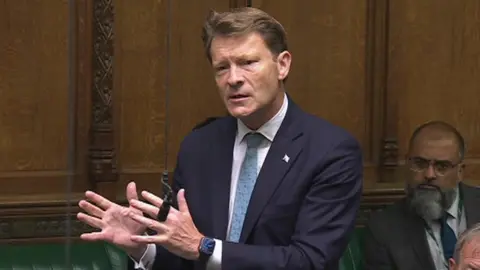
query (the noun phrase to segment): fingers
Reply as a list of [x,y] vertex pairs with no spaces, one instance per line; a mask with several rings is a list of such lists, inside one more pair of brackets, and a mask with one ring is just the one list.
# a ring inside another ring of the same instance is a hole
[[102,241],[106,240],[105,234],[102,232],[95,232],[91,233],[85,233],[80,235],[80,237],[82,240],[91,241]]
[[468,266],[473,269],[480,269],[480,262],[474,261],[473,261],[469,263]]
[[[163,202],[163,200],[158,197],[147,191],[143,191],[142,193],[142,197],[152,204],[157,207],[146,209],[147,208],[138,209],[156,219],[160,208],[162,208]],[[172,207],[170,207],[169,213],[176,213],[179,211],[178,210]],[[142,207],[142,206],[137,203],[136,204],[136,205]],[[149,204],[144,204],[147,205]]]
[[90,216],[84,213],[81,213],[81,212],[77,214],[77,218],[81,221],[95,228],[99,229],[103,229],[104,226],[102,220],[95,217]]
[[159,208],[156,207],[152,205],[134,199],[130,201],[130,205],[136,209],[137,209],[149,215],[150,217],[155,218],[156,218]]
[[136,186],[135,182],[131,182],[127,185],[126,190],[126,197],[128,201],[133,200],[133,199],[138,200],[138,195]]
[[91,191],[87,191],[85,194],[86,198],[97,205],[104,210],[106,210],[112,206],[113,204],[112,202],[96,193]]
[[79,202],[79,206],[89,214],[96,217],[101,218],[103,218],[104,212],[104,211],[92,204],[84,200],[82,200]]
[[133,242],[149,244],[153,243],[155,244],[159,244],[164,242],[165,240],[166,242],[165,236],[161,235],[133,235],[132,234],[131,239]]
[[177,197],[177,199],[178,203],[179,211],[183,213],[189,213],[188,205],[185,198],[185,191],[186,190],[182,189],[178,192]]
[[163,224],[155,220],[145,217],[141,215],[136,215],[138,214],[131,213],[130,216],[132,219],[141,224],[159,233],[161,233],[165,231],[166,230],[166,226]]
[[163,202],[164,201],[160,198],[147,191],[144,191],[141,193],[143,198],[144,198],[151,203],[159,208],[160,208]]

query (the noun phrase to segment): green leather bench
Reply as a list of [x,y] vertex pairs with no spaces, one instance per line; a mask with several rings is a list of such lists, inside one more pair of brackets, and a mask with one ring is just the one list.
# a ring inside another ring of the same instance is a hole
[[70,266],[66,266],[66,247],[64,243],[25,244],[6,244],[0,245],[0,270],[10,269],[19,270],[127,270],[127,258],[125,254],[117,248],[102,242],[91,243],[81,242],[73,242],[70,248]]
[[362,227],[357,227],[352,235],[348,245],[340,261],[339,266],[339,270],[363,270],[364,266],[363,252],[364,232],[365,229]]
[[[78,241],[71,244],[70,251],[70,262],[71,266],[67,267],[65,258],[66,252],[64,243],[12,244],[8,244],[0,245],[0,270],[68,270],[126,270],[128,263],[127,257],[122,251],[115,247],[106,243],[101,242],[91,243]],[[357,228],[352,236],[349,244],[340,262],[339,270],[363,270],[363,256],[362,252],[363,238],[363,228]]]

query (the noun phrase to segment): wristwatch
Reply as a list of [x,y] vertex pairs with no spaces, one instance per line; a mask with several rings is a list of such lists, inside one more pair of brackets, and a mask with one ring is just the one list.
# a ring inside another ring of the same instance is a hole
[[211,238],[207,237],[203,237],[200,242],[200,244],[198,248],[199,252],[199,260],[203,262],[207,262],[211,255],[212,255],[215,248],[215,240]]

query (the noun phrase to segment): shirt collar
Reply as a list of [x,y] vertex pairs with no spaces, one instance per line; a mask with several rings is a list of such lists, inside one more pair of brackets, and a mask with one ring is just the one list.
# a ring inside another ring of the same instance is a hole
[[[271,142],[272,142],[282,123],[284,118],[285,118],[288,107],[288,99],[285,93],[284,98],[282,106],[275,116],[273,117],[267,122],[260,127],[256,132],[261,134]],[[239,119],[237,119],[237,136],[242,139],[243,139],[246,134],[254,131],[249,128]]]
[[459,198],[459,190],[458,186],[455,190],[455,198],[452,204],[448,210],[447,211],[450,215],[456,219],[458,218],[458,214]]

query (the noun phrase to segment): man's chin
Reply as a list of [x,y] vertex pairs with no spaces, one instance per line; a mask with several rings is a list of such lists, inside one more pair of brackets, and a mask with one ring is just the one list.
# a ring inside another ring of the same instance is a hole
[[230,114],[231,115],[236,118],[243,119],[247,118],[252,115],[253,111],[252,110],[247,108],[242,107],[240,108],[229,108],[228,110]]

